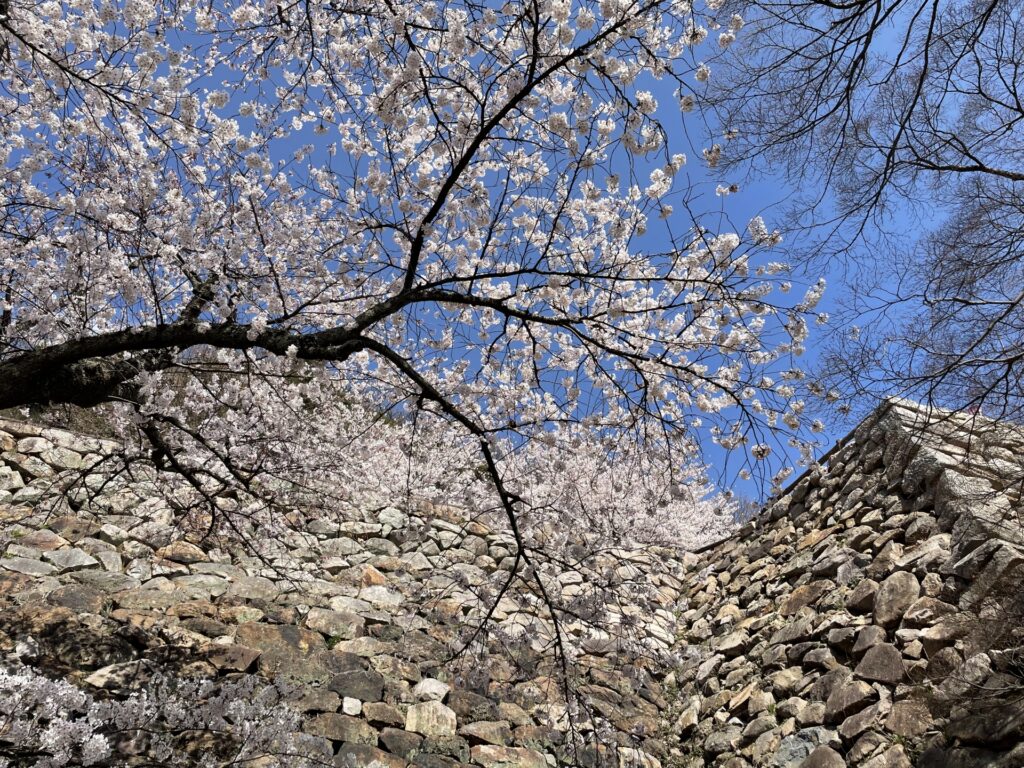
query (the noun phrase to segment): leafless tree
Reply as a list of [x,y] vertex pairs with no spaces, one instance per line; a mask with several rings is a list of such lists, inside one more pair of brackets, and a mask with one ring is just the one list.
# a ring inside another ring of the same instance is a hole
[[825,372],[854,393],[877,395],[899,394],[1004,418],[1020,418],[1024,349],[1021,268],[1024,227],[1024,24],[1019,0],[880,0],[871,3],[822,0],[755,1],[741,39],[716,67],[716,79],[706,97],[733,138],[722,157],[723,166],[746,166],[755,173],[782,174],[799,189],[785,212],[792,254],[805,263],[846,271],[848,287]]

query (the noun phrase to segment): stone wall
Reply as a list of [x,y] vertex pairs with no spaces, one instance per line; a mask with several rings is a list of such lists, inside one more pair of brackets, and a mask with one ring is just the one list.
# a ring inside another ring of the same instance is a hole
[[1020,594],[1024,557],[1020,497],[1022,441],[1020,432],[982,420],[925,412],[910,403],[892,403],[874,415],[831,452],[824,466],[809,473],[735,537],[701,552],[686,581],[681,640],[689,661],[676,673],[675,731],[690,754],[689,765],[899,768],[903,766],[1024,766],[1024,669],[1015,650],[1024,644]]
[[[122,697],[164,668],[179,676],[224,679],[251,672],[290,688],[292,703],[304,713],[304,729],[321,740],[323,750],[338,766],[443,766],[654,765],[667,751],[658,715],[670,705],[661,684],[676,636],[675,612],[682,586],[682,555],[665,550],[602,550],[573,567],[535,560],[538,573],[509,583],[515,548],[513,537],[457,510],[428,504],[369,512],[361,520],[335,519],[326,511],[268,530],[241,517],[233,519],[231,535],[205,536],[204,524],[175,509],[145,473],[115,478],[90,468],[118,447],[58,430],[0,422],[0,520],[4,537],[0,573],[0,648],[8,658],[79,682],[87,689]],[[487,632],[473,634],[487,615]],[[550,606],[556,605],[561,619],[553,622]]]
[[[161,668],[180,676],[226,679],[250,672],[283,682],[327,759],[340,766],[761,766],[788,767],[1024,766],[1024,670],[1019,571],[1024,565],[1024,531],[1019,520],[1022,438],[1009,427],[924,412],[909,403],[891,403],[876,413],[736,536],[697,553],[610,550],[574,567],[543,563],[535,578],[508,582],[514,547],[509,536],[458,510],[427,505],[367,513],[363,520],[337,520],[324,513],[273,531],[239,530],[239,537],[206,537],[142,475],[112,479],[89,468],[116,445],[24,424],[0,422],[0,648],[10,663],[26,664],[116,697]],[[473,628],[495,606],[487,634],[474,635]],[[470,639],[470,652],[450,659]]]

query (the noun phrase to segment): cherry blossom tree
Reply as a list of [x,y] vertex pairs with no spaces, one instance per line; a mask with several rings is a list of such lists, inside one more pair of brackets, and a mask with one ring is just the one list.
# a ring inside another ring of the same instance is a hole
[[[777,239],[758,218],[744,231],[715,231],[697,211],[672,126],[710,72],[700,53],[709,30],[688,3],[675,0],[381,2],[34,2],[9,0],[0,7],[0,234],[0,408],[46,403],[106,408],[113,425],[160,469],[187,479],[196,501],[211,509],[270,507],[293,491],[311,503],[337,495],[353,465],[354,426],[392,419],[410,439],[443,422],[445,451],[435,459],[481,476],[529,561],[520,518],[570,494],[515,477],[524,465],[570,475],[609,466],[619,458],[643,473],[658,473],[656,497],[692,498],[702,486],[695,429],[760,461],[802,428],[799,355],[822,282],[790,301],[784,266],[761,256]],[[366,475],[384,477],[403,464],[384,450]],[[702,164],[714,166],[720,147],[704,147]],[[717,43],[727,46],[740,28],[738,22]],[[623,485],[590,486],[613,497]]]
[[[721,212],[705,213],[684,152],[700,165],[695,181],[717,174],[722,146],[692,147],[683,140],[694,91],[713,81],[712,58],[742,32],[736,18],[708,43],[712,21],[678,0],[328,1],[8,0],[0,4],[0,409],[40,404],[96,408],[126,445],[107,470],[134,472],[163,488],[182,521],[259,544],[303,514],[373,515],[382,508],[423,499],[451,503],[503,520],[514,544],[514,567],[488,590],[495,606],[516,578],[550,607],[564,693],[571,698],[569,647],[545,587],[545,568],[586,559],[562,557],[585,533],[598,543],[692,543],[727,531],[734,508],[707,495],[701,438],[713,440],[781,484],[788,471],[771,462],[804,430],[800,356],[824,283],[792,294],[786,265],[767,255],[779,238],[760,218],[737,228]],[[485,638],[487,618],[469,632],[463,651]]]

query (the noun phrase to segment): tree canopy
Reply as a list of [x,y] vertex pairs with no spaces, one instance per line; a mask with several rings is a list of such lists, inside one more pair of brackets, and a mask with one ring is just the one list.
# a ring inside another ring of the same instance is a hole
[[[699,497],[703,487],[695,431],[698,424],[727,449],[746,448],[755,463],[805,427],[797,366],[823,282],[790,299],[784,265],[762,255],[778,241],[759,218],[744,231],[711,231],[694,207],[678,133],[665,128],[709,75],[700,54],[708,31],[689,4],[661,0],[581,2],[297,2],[13,2],[0,15],[4,51],[0,82],[0,229],[5,244],[0,261],[0,408],[38,402],[101,406],[158,466],[188,478],[201,503],[230,490],[257,505],[281,500],[282,483],[331,499],[359,437],[381,413],[411,425],[421,418],[448,425],[446,444],[480,469],[514,530],[517,515],[539,507],[524,493],[531,481],[509,470],[532,451],[593,458],[593,466],[631,468],[647,509]],[[588,495],[564,488],[554,495],[578,509]],[[716,42],[728,47],[743,23],[737,16]],[[713,166],[721,149],[716,143],[696,161]]]
[[744,5],[748,22],[740,39],[717,69],[719,77],[704,101],[735,134],[720,162],[736,171],[742,167],[785,177],[795,192],[788,202],[789,221],[778,225],[794,236],[790,256],[801,263],[849,272],[827,372],[854,396],[903,395],[957,409],[979,410],[996,417],[1020,418],[1024,346],[1021,283],[1024,166],[1022,120],[1024,29],[1018,0],[883,0],[867,3],[832,2],[825,0],[771,0]]

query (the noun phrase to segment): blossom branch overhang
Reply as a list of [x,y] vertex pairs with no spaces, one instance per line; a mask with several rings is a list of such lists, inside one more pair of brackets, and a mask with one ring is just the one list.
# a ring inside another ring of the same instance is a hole
[[[535,40],[525,84],[522,88],[488,119],[483,124],[441,185],[432,205],[423,217],[413,238],[402,288],[403,293],[410,291],[415,283],[418,268],[424,245],[427,230],[443,209],[450,194],[484,143],[503,120],[515,110],[536,88],[553,74],[563,69],[567,65],[584,56],[617,33],[630,22],[633,16],[625,16],[617,22],[610,25],[585,43],[556,60],[541,72],[537,72],[537,57],[539,50]],[[636,15],[640,16],[663,4],[665,0],[654,0],[636,11]],[[540,24],[534,26],[535,34]]]
[[[213,324],[196,320],[212,290],[209,282],[200,286],[182,312],[183,320],[172,324],[132,328],[63,342],[50,347],[24,352],[0,364],[0,408],[14,407],[33,402],[64,402],[85,405],[103,401],[105,392],[110,394],[141,371],[163,369],[173,364],[169,353],[199,346],[238,350],[261,349],[276,355],[292,355],[299,359],[342,362],[355,353],[369,348],[381,354],[386,347],[362,335],[376,324],[414,303],[443,303],[470,308],[489,309],[527,324],[550,326],[572,334],[582,345],[612,356],[633,361],[634,366],[651,362],[721,390],[720,384],[691,366],[679,366],[662,355],[649,356],[627,340],[617,346],[586,331],[586,327],[594,318],[547,315],[513,307],[508,301],[438,288],[404,291],[359,314],[350,325],[305,333],[281,329],[256,332],[251,325],[232,322]],[[110,358],[141,352],[148,355],[127,360]],[[85,364],[105,358],[107,365]]]
[[[369,337],[404,358],[492,433],[479,410],[494,392],[508,393],[508,409],[530,401],[524,387],[561,372],[606,381],[607,396],[635,409],[633,419],[653,414],[662,382],[682,398],[698,389],[739,400],[735,374],[721,375],[722,360],[766,349],[748,319],[773,313],[759,302],[763,292],[746,293],[730,276],[732,249],[699,232],[704,252],[678,266],[680,295],[659,294],[662,262],[630,244],[648,203],[666,191],[682,163],[673,157],[645,192],[602,189],[582,154],[596,147],[595,161],[611,174],[619,162],[601,153],[618,145],[645,158],[659,142],[645,143],[637,132],[649,127],[668,141],[652,114],[657,107],[649,91],[631,96],[637,74],[675,73],[691,9],[680,4],[585,1],[493,10],[477,3],[391,4],[388,14],[372,20],[382,34],[371,39],[364,24],[339,23],[334,6],[175,6],[175,11],[127,8],[111,34],[184,23],[195,12],[198,35],[209,35],[208,57],[174,49],[163,36],[149,41],[174,68],[174,53],[184,57],[179,83],[151,80],[146,48],[127,43],[121,66],[80,86],[156,97],[136,110],[99,98],[53,118],[75,130],[77,113],[127,123],[109,148],[123,163],[79,168],[43,139],[37,149],[56,164],[70,203],[48,186],[32,190],[21,211],[51,198],[53,216],[33,222],[37,231],[62,230],[62,236],[21,242],[18,252],[50,267],[100,278],[93,302],[75,294],[81,287],[34,275],[26,288],[24,267],[16,265],[17,296],[1,368],[0,403],[13,404],[27,391],[36,399],[94,404],[110,398],[134,399],[132,375],[182,367],[181,351],[201,347],[337,363],[366,350]],[[293,166],[252,165],[235,127],[220,141],[217,129],[242,119],[246,146],[266,153],[273,139],[299,133],[314,114],[341,134],[351,173],[311,162],[306,178]],[[58,69],[105,62],[105,54],[81,46],[81,57],[44,61],[14,43],[22,74],[52,97],[65,77]],[[444,348],[454,338],[465,342],[467,358],[498,345],[491,368],[458,372],[424,359],[416,335]],[[207,92],[215,72],[202,70],[233,44],[242,62],[238,93],[252,85],[257,103],[237,105],[229,92]],[[174,96],[165,127],[180,145],[146,144],[148,109]],[[156,193],[134,188],[135,176],[173,155],[188,165],[188,184],[172,171],[154,173]],[[6,19],[38,49],[50,50],[27,6]],[[487,172],[504,162],[508,167],[500,203],[487,195]],[[456,26],[477,17],[480,23],[466,38],[478,58],[459,56]],[[514,178],[517,144],[540,150],[536,163]],[[695,311],[681,291],[703,280],[706,305]],[[482,342],[469,337],[474,331],[488,333],[488,312],[502,314],[507,324]],[[553,410],[534,407],[517,423],[546,424]],[[337,52],[361,46],[382,46],[378,56],[350,58]],[[552,337],[564,335],[576,349],[573,356],[553,353]],[[715,311],[731,315],[737,334],[722,333]],[[754,385],[759,363],[747,360],[742,376]],[[568,395],[557,406],[568,414],[581,397]],[[516,349],[527,335],[535,360]],[[381,172],[366,168],[361,157],[377,157]],[[472,310],[445,317],[447,303]],[[207,184],[200,180],[203,163],[215,174]],[[395,232],[393,243],[366,228]],[[263,88],[274,79],[285,80],[275,92]],[[507,37],[491,39],[486,32],[502,28]]]

